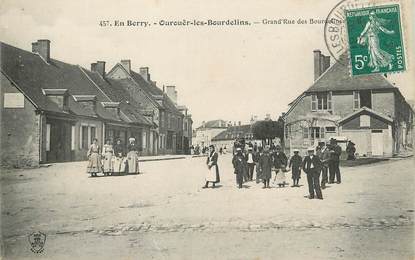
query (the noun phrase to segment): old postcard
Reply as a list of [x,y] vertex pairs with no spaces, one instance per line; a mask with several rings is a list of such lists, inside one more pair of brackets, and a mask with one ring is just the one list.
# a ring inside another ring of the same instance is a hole
[[410,0],[340,0],[244,1],[124,0],[120,1],[92,0],[55,1],[1,0],[0,5],[0,108],[1,257],[5,259],[385,259],[414,259],[415,176],[413,170],[415,83],[415,3]]

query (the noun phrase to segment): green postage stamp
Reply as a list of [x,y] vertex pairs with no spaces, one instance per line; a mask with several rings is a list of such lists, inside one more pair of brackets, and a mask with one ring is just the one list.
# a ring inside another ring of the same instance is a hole
[[376,73],[386,73],[404,71],[406,67],[405,62],[404,47],[402,35],[400,12],[400,8],[397,4],[395,5],[381,6],[359,9],[345,11],[346,17],[350,58],[352,75],[364,75]]

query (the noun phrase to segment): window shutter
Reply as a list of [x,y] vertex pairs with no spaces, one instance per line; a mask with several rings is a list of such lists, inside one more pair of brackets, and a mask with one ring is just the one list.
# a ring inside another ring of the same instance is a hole
[[326,128],[322,127],[320,129],[320,137],[322,140],[325,136],[325,131],[324,133],[325,129]]
[[311,111],[316,111],[317,109],[317,96],[314,94],[312,94],[311,97]]
[[303,130],[303,137],[304,139],[308,139],[309,133],[309,129],[306,127],[304,127]]
[[327,103],[328,111],[332,111],[332,92],[328,92],[327,97]]
[[51,126],[50,124],[46,124],[46,151],[50,151],[50,136]]
[[355,109],[355,110],[360,108],[359,92],[358,91],[354,91],[353,94],[354,98],[353,109]]

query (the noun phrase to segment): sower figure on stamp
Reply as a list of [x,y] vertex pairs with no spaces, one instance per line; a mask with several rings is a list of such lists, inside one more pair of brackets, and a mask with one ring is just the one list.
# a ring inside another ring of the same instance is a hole
[[332,138],[330,141],[330,150],[329,171],[329,183],[334,183],[334,179],[336,178],[337,185],[341,183],[341,175],[339,167],[340,157],[342,151],[341,147],[337,144],[336,140]]
[[301,178],[301,174],[302,158],[299,154],[299,150],[298,149],[294,149],[294,155],[290,158],[289,167],[290,169],[291,167],[292,173],[293,185],[290,187],[299,187],[299,179]]
[[273,163],[271,155],[269,152],[269,146],[267,145],[264,149],[263,153],[260,155],[258,165],[258,171],[259,171],[264,184],[263,188],[267,188],[271,187],[269,185],[271,177],[272,167]]
[[239,146],[237,149],[236,147],[236,153],[233,158],[232,163],[234,168],[234,172],[236,176],[236,182],[238,186],[238,188],[242,188],[243,181],[243,177],[245,173],[246,169],[246,161],[244,155],[242,154],[242,150]]
[[253,180],[253,176],[255,165],[258,162],[257,153],[253,152],[253,147],[251,146],[248,147],[248,151],[245,155],[245,158],[247,162],[248,177],[247,177],[249,181],[251,181]]
[[209,149],[209,154],[206,162],[208,170],[206,173],[205,182],[206,180],[205,186],[202,188],[208,188],[209,181],[210,182],[212,183],[212,188],[215,188],[215,184],[220,182],[220,178],[218,164],[217,165],[218,158],[218,154],[215,150],[214,146],[210,144]]
[[314,149],[315,148],[312,147],[308,148],[308,154],[304,159],[302,166],[302,168],[307,175],[307,179],[309,190],[309,194],[308,198],[310,199],[314,199],[315,195],[316,195],[318,199],[323,199],[322,193],[321,191],[319,178],[320,174],[320,167],[321,163],[319,158],[315,155],[314,154]]

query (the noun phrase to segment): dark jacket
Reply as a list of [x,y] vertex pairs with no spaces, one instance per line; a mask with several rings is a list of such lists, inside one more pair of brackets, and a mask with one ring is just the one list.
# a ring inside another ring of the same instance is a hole
[[214,151],[212,156],[208,155],[210,156],[207,157],[206,164],[210,164],[208,163],[210,162],[212,166],[217,165],[218,157],[218,156],[217,152]]
[[[304,159],[303,161],[302,168],[304,172],[308,173],[313,169],[318,172],[321,168],[321,162],[318,156],[314,155],[312,159],[308,154]],[[314,167],[312,168],[311,169],[311,165],[312,163]]]
[[340,156],[342,151],[341,147],[338,145],[333,145],[331,148],[331,153],[330,160],[334,161],[338,161],[340,160]]
[[129,143],[127,146],[127,148],[128,152],[133,151],[139,151],[141,150],[139,146],[135,143]]
[[114,148],[114,155],[117,157],[121,157],[125,156],[125,152],[124,147],[122,144],[115,144],[113,150]]
[[287,166],[287,162],[288,160],[285,154],[286,153],[280,152],[277,155],[277,152],[275,152],[272,154],[273,162],[273,166],[276,168],[280,168],[284,166]]
[[232,163],[235,170],[234,171],[235,174],[244,174],[245,170],[246,170],[247,164],[245,158],[241,153],[241,155],[237,154],[233,157]]
[[297,154],[293,155],[290,159],[289,165],[290,169],[291,167],[296,168],[300,168],[302,165],[302,157],[300,155]]

